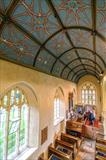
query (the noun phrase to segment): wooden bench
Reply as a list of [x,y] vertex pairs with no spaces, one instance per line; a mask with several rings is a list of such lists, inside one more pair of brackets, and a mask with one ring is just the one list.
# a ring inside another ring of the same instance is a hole
[[106,145],[100,144],[101,143],[96,143],[96,150],[102,151],[106,153]]
[[76,144],[76,146],[78,149],[81,143],[81,139],[80,138],[69,135],[70,134],[61,133],[61,140],[68,142],[74,144],[72,143]]
[[98,134],[97,137],[96,142],[102,144],[106,145],[106,136],[102,134]]
[[61,158],[53,154],[52,154],[48,160],[58,159],[59,160],[63,160]]
[[105,158],[101,156],[97,155],[95,158],[95,160],[106,160],[106,158]]
[[66,123],[66,133],[77,136],[80,138],[81,138],[82,134],[82,129],[83,123],[69,120],[67,120]]
[[72,151],[72,155],[73,159],[74,159],[77,151],[75,146],[74,145],[69,143],[62,140],[56,139],[55,142],[55,148],[59,145],[60,145],[69,149]]
[[62,160],[72,160],[72,156],[71,158],[72,155],[69,155],[54,148],[50,146],[48,148],[48,158],[50,158],[50,156],[54,154],[55,155],[58,157]]
[[98,143],[106,145],[106,140],[98,138],[96,140],[97,144]]
[[98,143],[96,143],[96,158],[94,158],[100,160],[98,159],[103,160],[105,159],[106,160],[106,145]]

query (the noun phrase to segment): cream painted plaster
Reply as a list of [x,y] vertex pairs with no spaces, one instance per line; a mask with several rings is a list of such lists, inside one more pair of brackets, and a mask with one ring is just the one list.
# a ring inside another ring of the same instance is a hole
[[106,73],[105,71],[104,76],[101,83],[102,91],[102,102],[103,106],[102,113],[104,128],[104,132],[106,136]]
[[98,81],[95,77],[88,75],[86,76],[85,76],[79,80],[79,82],[77,87],[77,91],[78,95],[77,93],[78,101],[78,103],[81,103],[81,89],[82,85],[86,82],[90,82],[94,84],[96,88],[97,93],[96,91],[97,94],[96,95],[96,105],[97,111],[96,109],[97,113],[97,114],[99,117],[102,111],[102,104],[101,97],[102,99],[101,94],[101,86],[99,82],[98,84]]
[[[34,129],[30,132],[35,132],[31,134],[34,135],[34,133],[38,130],[39,130],[39,138],[38,145],[39,143],[38,148],[34,153],[29,159],[32,160],[37,160],[37,158],[41,153],[46,151],[47,150],[47,146],[52,142],[54,138],[64,127],[64,121],[63,121],[59,124],[56,126],[53,125],[53,102],[56,91],[60,86],[63,91],[64,95],[64,103],[65,111],[68,107],[68,93],[73,91],[74,88],[77,94],[76,88],[76,84],[73,83],[68,81],[51,76],[31,69],[21,66],[2,60],[0,60],[0,94],[1,96],[10,88],[15,85],[22,84],[26,84],[26,86],[31,86],[28,88],[32,88],[33,91],[36,96],[35,95],[36,103],[35,101],[32,97],[32,93],[30,93],[26,88],[28,87],[25,87],[26,94],[29,100],[29,106],[37,108],[37,109],[39,112],[39,129],[38,129],[38,127],[36,131],[36,126],[35,127],[33,126],[37,124],[36,123],[36,121],[31,121],[33,128]],[[48,127],[48,138],[46,142],[41,146],[40,144],[40,140],[41,130],[46,127],[47,125]],[[74,103],[77,103],[77,96],[75,93],[74,99]],[[33,117],[34,117],[34,112],[30,115]],[[33,135],[33,138],[32,142],[35,138]]]

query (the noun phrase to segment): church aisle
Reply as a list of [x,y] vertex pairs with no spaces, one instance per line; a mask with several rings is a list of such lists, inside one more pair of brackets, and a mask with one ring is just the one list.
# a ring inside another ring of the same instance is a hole
[[81,145],[80,150],[79,149],[78,154],[75,160],[95,160],[95,140],[87,139],[85,138]]

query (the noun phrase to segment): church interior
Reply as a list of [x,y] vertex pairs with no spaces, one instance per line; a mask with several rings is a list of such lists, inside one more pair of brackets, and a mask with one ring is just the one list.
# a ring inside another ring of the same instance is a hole
[[0,160],[106,160],[106,0],[0,0]]

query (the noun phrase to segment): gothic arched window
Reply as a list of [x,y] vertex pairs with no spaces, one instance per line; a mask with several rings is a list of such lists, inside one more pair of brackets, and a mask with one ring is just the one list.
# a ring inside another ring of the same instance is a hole
[[83,104],[87,104],[94,105],[96,104],[96,90],[94,85],[90,83],[86,83],[82,86],[81,93],[81,99]]
[[63,118],[64,120],[65,114],[64,100],[64,96],[61,88],[58,88],[56,91],[54,99],[54,125],[58,124]]
[[28,134],[29,110],[27,99],[24,93],[20,88],[16,87],[9,91],[1,98],[0,103],[0,160],[13,159],[24,150],[27,148],[28,144]]

